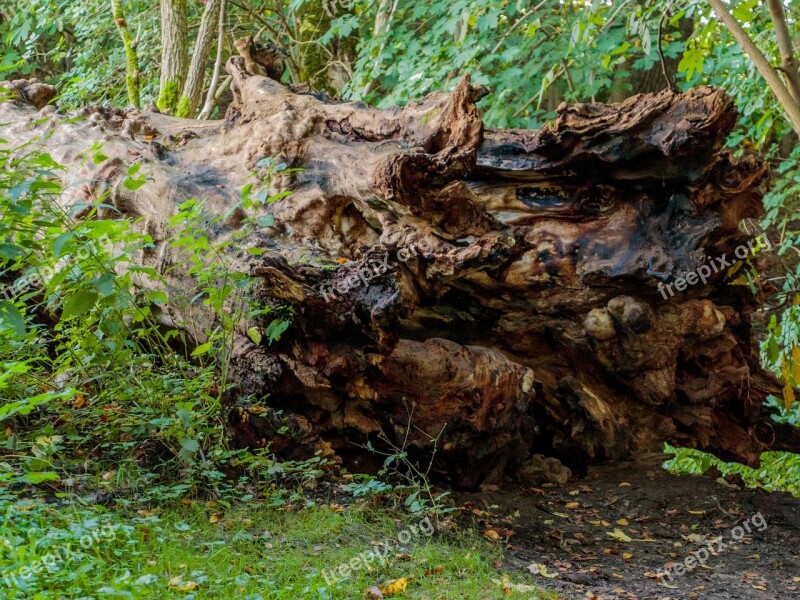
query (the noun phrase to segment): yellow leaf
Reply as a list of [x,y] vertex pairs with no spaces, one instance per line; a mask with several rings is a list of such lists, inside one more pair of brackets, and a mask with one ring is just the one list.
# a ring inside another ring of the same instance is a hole
[[634,555],[631,553],[622,553],[623,559],[628,560],[632,559]]
[[394,580],[390,582],[385,586],[381,587],[380,590],[385,596],[397,595],[403,592],[407,588],[408,582],[408,578],[403,577]]
[[800,385],[800,349],[797,345],[793,345],[791,354],[792,362],[792,373],[794,381],[792,382],[796,385]]
[[577,509],[580,507],[580,503],[578,502],[570,502],[565,505],[565,507],[568,509]]
[[794,391],[790,384],[787,383],[783,389],[783,394],[785,409],[789,410],[795,401],[795,396]]
[[488,529],[484,534],[485,537],[491,540],[495,541],[500,539],[501,537],[495,530],[491,529]]
[[211,515],[209,519],[209,522],[212,523],[216,523],[219,521],[219,517],[216,515]]
[[615,528],[613,532],[607,532],[605,533],[617,541],[624,542],[631,542],[632,538],[627,535],[619,528]]
[[504,595],[511,595],[512,591],[516,591],[522,593],[529,593],[537,591],[537,587],[525,584],[516,584],[512,582],[508,575],[503,574],[502,579],[491,579],[492,582],[501,587]]
[[86,401],[86,396],[81,393],[77,393],[72,403],[72,407],[77,409],[81,408],[85,405]]
[[704,515],[705,513],[705,511],[701,510],[687,510],[688,513],[695,515]]
[[538,563],[531,563],[527,568],[531,573],[535,575],[539,575],[548,578],[553,578],[557,577],[557,573],[552,573],[548,572],[546,565]]
[[627,526],[629,525],[629,521],[627,519],[623,518],[620,519],[615,522],[619,525],[623,526]]
[[182,581],[182,579],[179,575],[169,580],[168,584],[168,588],[177,591],[191,591],[197,588],[197,583],[193,581]]
[[618,487],[631,487],[631,484],[627,482],[621,482]]

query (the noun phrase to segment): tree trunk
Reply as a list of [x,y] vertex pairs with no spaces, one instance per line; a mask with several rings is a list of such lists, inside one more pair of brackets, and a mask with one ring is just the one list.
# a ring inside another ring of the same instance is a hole
[[180,94],[187,76],[188,60],[188,18],[186,0],[160,0],[162,49],[161,54],[160,89],[157,105],[163,112],[171,112],[176,109]]
[[[658,285],[692,273],[746,241],[737,226],[742,219],[760,216],[767,169],[752,156],[738,161],[720,147],[737,119],[732,101],[720,91],[703,86],[682,94],[668,90],[632,98],[620,105],[578,105],[560,109],[556,122],[538,131],[485,130],[475,103],[487,92],[465,78],[452,94],[436,93],[400,109],[380,110],[358,103],[334,103],[292,90],[267,77],[247,73],[242,57],[228,62],[235,99],[224,121],[196,123],[146,112],[88,108],[85,122],[71,122],[48,107],[49,121],[21,102],[0,105],[1,137],[19,143],[53,131],[42,143],[57,161],[71,166],[70,180],[92,182],[63,198],[65,204],[93,197],[98,189],[112,189],[109,199],[123,215],[138,219],[156,243],[139,260],[168,274],[170,300],[160,317],[201,343],[214,316],[180,300],[196,294],[178,250],[170,247],[166,221],[187,198],[204,198],[210,217],[225,216],[224,225],[208,230],[212,243],[232,238],[247,214],[236,206],[243,185],[263,178],[262,158],[281,156],[294,170],[272,180],[270,193],[291,189],[292,194],[262,208],[275,218],[229,249],[229,261],[260,280],[256,296],[263,304],[292,306],[295,320],[279,342],[254,344],[246,332],[267,326],[260,318],[237,323],[231,371],[242,395],[263,396],[291,422],[290,438],[346,459],[362,452],[357,445],[384,437],[420,460],[429,460],[436,439],[434,471],[465,487],[515,474],[534,452],[555,456],[573,467],[660,449],[665,441],[709,451],[753,465],[766,448],[800,450],[798,430],[772,423],[761,402],[781,385],[760,367],[749,319],[758,301],[747,288],[725,284],[723,271],[669,298]],[[290,439],[277,434],[276,413],[259,414],[231,397],[230,425],[238,443],[287,449]],[[150,182],[135,192],[120,185],[129,165],[139,161]],[[100,138],[110,160],[98,166],[78,156]]]
[[206,64],[208,60],[212,45],[220,29],[219,15],[222,0],[208,0],[204,12],[199,29],[195,46],[182,95],[177,105],[176,116],[190,118],[194,117],[201,100],[204,87]]

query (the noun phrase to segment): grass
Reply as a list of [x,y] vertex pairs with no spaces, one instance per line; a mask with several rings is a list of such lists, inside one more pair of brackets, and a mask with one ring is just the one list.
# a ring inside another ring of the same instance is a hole
[[[345,508],[335,505],[311,505],[281,510],[254,500],[226,508],[214,502],[189,502],[166,505],[153,511],[123,509],[117,512],[76,502],[61,504],[17,499],[7,493],[0,501],[0,508],[5,516],[0,531],[4,539],[0,560],[3,578],[2,598],[130,598],[235,599],[360,598],[365,589],[407,577],[407,589],[397,597],[416,599],[533,597],[512,590],[508,596],[491,579],[501,579],[502,550],[471,529],[438,531],[426,536],[418,516],[404,514],[364,501]],[[376,547],[376,543],[392,541],[396,545],[383,565],[374,562],[373,570],[358,569],[342,581],[329,585],[322,574]],[[397,541],[399,533],[417,524],[418,532],[406,545]],[[23,579],[20,575],[39,563],[41,571]],[[511,578],[515,583],[531,583],[518,575]],[[539,598],[558,598],[550,592],[542,592]]]

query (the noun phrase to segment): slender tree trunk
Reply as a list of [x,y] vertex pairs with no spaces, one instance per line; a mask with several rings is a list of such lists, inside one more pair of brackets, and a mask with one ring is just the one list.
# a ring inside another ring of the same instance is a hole
[[138,55],[135,47],[135,43],[130,34],[120,0],[111,0],[112,14],[123,43],[125,53],[126,65],[126,86],[129,104],[133,107],[137,109],[141,107],[140,93],[140,74],[138,62]]
[[159,98],[157,102],[158,108],[164,112],[172,112],[176,109],[180,94],[186,79],[188,64],[188,17],[186,0],[160,0],[161,14],[161,32],[162,40],[160,86]]
[[218,84],[222,65],[222,61],[224,50],[225,26],[226,7],[225,0],[220,0],[218,29],[217,52],[211,80],[204,105],[198,117],[200,119],[209,119],[216,104],[217,98],[220,90],[223,86],[218,89]]
[[791,91],[784,84],[777,72],[739,23],[730,13],[724,3],[720,0],[709,0],[712,7],[718,18],[728,29],[759,71],[778,100],[797,134],[800,135],[800,104],[793,96]]
[[[165,273],[169,302],[153,308],[164,322],[200,344],[218,317],[195,298],[198,290],[179,248],[172,246],[167,222],[187,198],[203,198],[209,220],[208,241],[224,246],[228,263],[257,280],[253,299],[260,307],[291,307],[292,322],[279,341],[268,343],[271,315],[246,316],[235,324],[231,374],[238,388],[227,400],[229,427],[235,442],[280,452],[304,448],[349,460],[364,443],[404,445],[411,458],[427,464],[436,445],[433,473],[468,487],[525,471],[529,456],[542,452],[575,466],[661,449],[663,442],[695,447],[755,465],[765,449],[800,450],[800,430],[773,422],[762,402],[782,386],[760,367],[750,320],[760,301],[748,289],[726,283],[726,267],[711,269],[749,247],[738,222],[761,215],[768,169],[751,155],[739,160],[720,148],[737,121],[733,102],[722,92],[703,86],[684,94],[667,90],[612,106],[593,104],[559,108],[557,120],[539,131],[485,130],[476,103],[487,91],[465,78],[452,94],[436,93],[402,108],[380,110],[357,103],[326,102],[249,72],[236,56],[227,65],[235,98],[224,121],[193,123],[155,113],[89,108],[81,121],[19,101],[0,104],[0,136],[14,144],[35,141],[68,167],[66,178],[84,184],[65,186],[64,207],[98,198],[138,224],[154,240],[137,262]],[[52,96],[41,83],[17,82],[20,96],[43,107]],[[243,208],[240,190],[249,183],[251,196],[292,192],[271,202]],[[278,156],[291,168],[265,183],[264,159]],[[149,182],[135,191],[121,185],[134,162]],[[99,165],[79,158],[102,138],[108,160]],[[267,396],[268,412],[252,408],[246,398]],[[260,57],[267,73],[278,57]]]
[[222,0],[208,0],[203,15],[198,33],[192,58],[183,92],[176,109],[176,116],[190,118],[194,117],[201,99],[204,86],[206,65],[215,36],[214,34],[219,32],[219,17]]
[[785,13],[783,6],[780,0],[767,0],[782,61],[781,71],[784,73],[788,82],[788,86],[796,102],[800,105],[800,73],[792,44],[792,39],[789,31]]

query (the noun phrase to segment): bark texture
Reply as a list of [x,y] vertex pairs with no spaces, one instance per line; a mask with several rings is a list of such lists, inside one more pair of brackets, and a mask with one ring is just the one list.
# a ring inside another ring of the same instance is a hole
[[220,21],[220,12],[222,0],[208,0],[201,21],[182,95],[177,107],[177,116],[189,118],[194,118],[201,100],[204,88],[206,64],[208,60],[212,45],[221,26]]
[[[0,105],[1,137],[17,142],[50,133],[42,142],[59,162],[72,165],[70,186],[63,203],[95,197],[100,189],[112,189],[110,200],[123,215],[138,219],[157,244],[140,261],[169,274],[170,300],[161,317],[199,342],[214,316],[182,300],[196,294],[164,222],[190,197],[203,198],[211,216],[225,215],[224,225],[208,232],[214,242],[230,237],[248,215],[234,207],[244,184],[261,180],[263,158],[280,156],[296,170],[271,180],[269,193],[290,189],[292,194],[263,208],[275,218],[230,251],[230,260],[260,280],[255,295],[267,305],[292,305],[296,317],[280,342],[254,344],[245,332],[266,322],[239,322],[232,369],[242,396],[270,394],[268,404],[283,413],[248,411],[247,403],[231,397],[230,426],[239,443],[290,451],[312,448],[347,459],[364,452],[357,445],[385,436],[420,460],[429,460],[436,439],[434,472],[466,487],[526,471],[526,461],[535,454],[554,456],[573,467],[660,449],[664,441],[703,449],[753,465],[765,448],[800,450],[798,430],[772,424],[761,403],[781,386],[760,368],[749,319],[758,301],[747,288],[726,284],[724,271],[665,300],[657,285],[689,273],[747,240],[737,227],[742,219],[761,215],[766,168],[752,157],[737,162],[720,147],[736,121],[733,103],[723,92],[706,87],[636,96],[618,105],[591,104],[562,107],[555,122],[538,131],[484,129],[476,103],[488,91],[464,79],[452,94],[436,93],[399,109],[379,110],[360,103],[342,103],[287,88],[265,75],[278,59],[262,48],[260,75],[239,56],[228,62],[235,99],[224,121],[197,123],[145,112],[87,108],[84,122],[67,121],[48,106],[49,122],[23,101]],[[141,162],[149,183],[133,193],[120,184],[132,162]],[[98,166],[78,158],[98,138],[111,160]],[[288,423],[289,434],[274,433]]]
[[171,111],[175,109],[186,79],[189,60],[188,53],[188,17],[186,0],[160,0],[161,30],[162,41],[159,98],[157,104],[162,111]]

